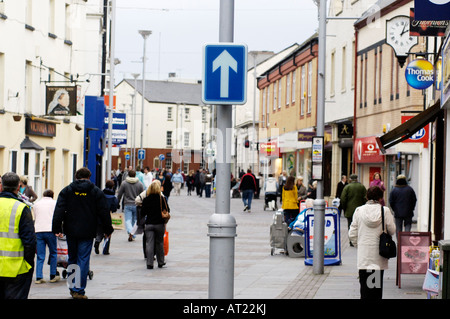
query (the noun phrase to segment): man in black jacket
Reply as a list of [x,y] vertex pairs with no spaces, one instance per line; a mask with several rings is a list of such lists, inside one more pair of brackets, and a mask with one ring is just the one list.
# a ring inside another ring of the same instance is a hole
[[[77,171],[75,176],[76,180],[62,190],[59,194],[53,218],[52,232],[57,236],[62,238],[64,232],[67,240],[69,260],[69,284],[70,293],[74,299],[88,299],[85,295],[85,291],[89,269],[90,256],[93,244],[93,240],[96,236],[99,221],[103,227],[103,231],[108,238],[113,231],[109,209],[104,193],[89,180],[91,174],[88,168],[82,168]],[[74,284],[70,280],[75,279]],[[75,269],[74,273],[70,272]]]
[[242,193],[242,198],[244,205],[244,211],[248,211],[249,214],[251,211],[251,205],[254,193],[255,195],[257,191],[257,186],[255,177],[250,169],[248,169],[246,174],[243,175],[239,186],[239,189]]
[[416,205],[417,199],[416,195],[413,189],[407,184],[406,175],[399,175],[397,178],[396,185],[392,190],[389,197],[389,203],[394,212],[394,214],[396,225],[396,230],[397,236],[399,232],[404,231],[408,232],[411,231],[412,221],[414,214],[414,210]]

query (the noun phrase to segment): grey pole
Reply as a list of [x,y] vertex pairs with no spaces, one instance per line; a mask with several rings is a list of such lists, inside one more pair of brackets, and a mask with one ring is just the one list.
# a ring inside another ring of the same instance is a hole
[[132,128],[133,126],[132,133],[133,131],[132,140],[132,161],[130,162],[132,167],[135,168],[136,166],[136,151],[135,153],[136,145],[136,125],[137,105],[137,78],[139,77],[139,73],[133,73],[132,75],[134,79],[134,83],[135,87],[134,89],[133,108],[133,123]]
[[[325,96],[325,66],[326,60],[325,56],[326,52],[326,10],[327,0],[320,0],[319,5],[319,44],[318,67],[318,94],[317,117],[317,136],[324,136],[324,118]],[[315,201],[314,199],[314,219],[313,262],[313,274],[324,274],[324,237],[325,215],[325,203],[323,193],[323,179],[317,182],[317,196]]]
[[110,47],[110,85],[109,96],[108,117],[108,149],[107,164],[106,179],[111,179],[112,157],[112,125],[113,119],[114,85],[114,66],[115,66],[114,62],[115,58],[114,54],[115,40],[115,12],[116,0],[111,0],[111,14]]
[[[232,106],[228,105],[217,105],[217,127],[216,188],[217,190],[215,212],[210,218],[208,224],[208,235],[210,239],[209,282],[209,299],[232,299],[234,296],[234,264],[236,228],[236,222],[234,217],[230,213],[230,187],[231,165],[231,139],[232,115]],[[233,42],[234,22],[234,0],[220,0],[220,15],[219,42]]]
[[[146,76],[145,78],[146,66],[146,41],[148,37],[148,36],[152,34],[152,31],[146,30],[139,30],[139,35],[140,33],[144,40],[143,59],[143,66],[142,77],[143,81],[142,88],[142,95],[141,116],[141,120],[140,149],[143,149],[144,123],[144,115],[145,93],[145,84]],[[142,165],[143,161],[141,160],[140,159],[139,163],[142,169]],[[136,167],[133,168],[136,169]]]

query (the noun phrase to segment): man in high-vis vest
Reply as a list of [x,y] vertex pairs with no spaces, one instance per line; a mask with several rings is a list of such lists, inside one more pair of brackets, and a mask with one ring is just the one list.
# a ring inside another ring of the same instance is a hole
[[20,177],[16,173],[8,172],[3,175],[1,180],[0,207],[0,299],[27,299],[31,285],[34,267],[34,259],[36,248],[36,239],[34,225],[30,208],[18,198]]

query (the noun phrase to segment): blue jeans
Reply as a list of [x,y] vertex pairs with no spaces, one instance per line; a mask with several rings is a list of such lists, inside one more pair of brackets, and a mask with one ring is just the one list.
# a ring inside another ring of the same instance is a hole
[[254,191],[250,189],[246,190],[243,190],[242,193],[242,199],[245,206],[248,206],[249,211],[251,209],[251,205],[253,197]]
[[[73,276],[75,279],[73,283],[73,287],[68,288],[73,292],[77,292],[83,295],[85,294],[85,290],[87,283],[87,279],[89,271],[90,257],[92,249],[93,243],[93,239],[82,239],[72,238],[67,235],[68,253],[68,261],[69,267],[74,264],[77,265],[75,271],[80,271]],[[70,280],[72,272],[68,271]],[[77,282],[76,278],[79,278],[79,282]]]
[[125,225],[126,227],[127,233],[130,234],[137,220],[137,213],[136,206],[134,205],[125,205],[124,208]]
[[46,251],[46,245],[49,249],[50,275],[56,275],[57,265],[57,240],[55,235],[51,232],[37,232],[36,235],[37,244],[36,248],[37,252],[36,271],[36,278],[43,278],[43,267],[45,259]]
[[210,198],[211,196],[211,184],[206,184],[204,190],[205,188],[205,196],[206,198]]

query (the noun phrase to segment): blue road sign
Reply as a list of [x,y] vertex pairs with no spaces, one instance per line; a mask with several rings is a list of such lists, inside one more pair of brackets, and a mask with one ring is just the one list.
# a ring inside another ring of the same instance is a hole
[[245,104],[247,91],[247,46],[242,44],[226,43],[208,44],[204,46],[203,55],[203,70],[202,93],[202,101],[206,104]]
[[144,160],[145,158],[145,149],[139,149],[138,152],[138,160]]
[[422,20],[435,21],[450,20],[450,0],[414,0],[414,16],[415,20]]
[[162,161],[165,159],[165,156],[162,154],[159,155],[159,160]]

